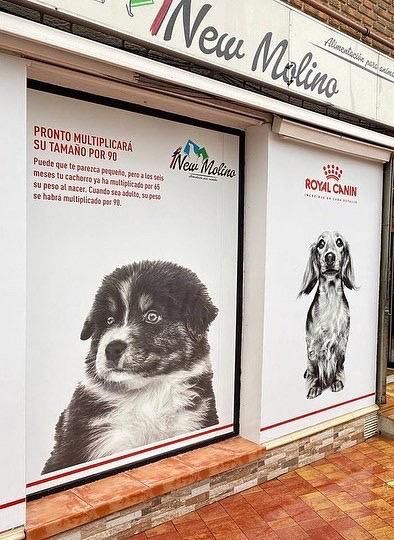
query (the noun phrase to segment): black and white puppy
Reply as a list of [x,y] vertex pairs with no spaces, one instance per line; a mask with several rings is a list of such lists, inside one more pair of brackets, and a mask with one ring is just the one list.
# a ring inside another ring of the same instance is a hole
[[317,284],[316,293],[308,311],[306,323],[307,367],[304,375],[307,385],[307,398],[312,399],[322,394],[323,390],[330,388],[334,393],[343,390],[345,380],[344,365],[350,327],[350,314],[349,305],[345,295],[345,287],[349,289],[355,289],[352,263],[349,245],[342,235],[337,232],[326,231],[320,234],[316,242],[312,245],[299,296],[309,294]]
[[118,453],[126,453],[131,449],[218,424],[218,419],[212,381],[213,375],[209,355],[207,332],[218,311],[211,301],[206,288],[192,271],[172,263],[159,261],[144,261],[119,268],[105,277],[97,293],[91,310],[85,322],[80,336],[83,341],[92,338],[90,350],[86,359],[86,379],[78,385],[68,406],[57,421],[54,450],[43,468],[43,474]]

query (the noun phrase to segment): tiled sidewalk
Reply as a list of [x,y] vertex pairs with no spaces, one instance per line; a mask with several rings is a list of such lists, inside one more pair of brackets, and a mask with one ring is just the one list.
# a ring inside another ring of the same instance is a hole
[[392,383],[387,386],[387,403],[384,405],[380,407],[380,413],[382,416],[394,421],[394,383]]
[[394,540],[394,488],[387,483],[394,480],[394,440],[375,437],[362,444],[319,461],[237,495],[233,496],[133,537],[132,540],[208,540],[243,540],[247,539],[288,540],[308,539],[321,540],[362,540],[367,539]]

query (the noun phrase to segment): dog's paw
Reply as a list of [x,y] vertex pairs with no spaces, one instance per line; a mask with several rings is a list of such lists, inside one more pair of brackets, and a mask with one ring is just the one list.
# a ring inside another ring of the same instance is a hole
[[344,389],[344,385],[342,381],[335,381],[331,386],[331,390],[334,392],[338,392]]
[[308,399],[313,399],[317,397],[322,394],[322,388],[318,386],[314,386],[310,388],[308,393],[307,396]]

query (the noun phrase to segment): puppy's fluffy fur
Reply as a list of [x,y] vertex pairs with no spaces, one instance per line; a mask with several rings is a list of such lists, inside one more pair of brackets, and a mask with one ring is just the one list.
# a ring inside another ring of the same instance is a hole
[[341,391],[344,387],[344,364],[350,326],[350,314],[348,302],[345,295],[345,287],[355,290],[353,271],[349,245],[342,235],[336,232],[323,232],[311,247],[310,254],[299,296],[308,294],[318,285],[314,298],[308,312],[306,324],[307,368],[304,375],[307,385],[307,395],[308,399],[316,398],[326,389],[330,387],[333,392]]
[[93,306],[84,324],[81,334],[82,341],[91,338],[91,346],[86,361],[86,379],[76,389],[69,405],[61,415],[56,426],[55,446],[43,470],[43,474],[118,453],[127,453],[130,449],[211,426],[218,423],[212,377],[207,331],[218,312],[211,300],[205,287],[194,273],[187,269],[168,262],[146,261],[116,269],[113,273],[105,277],[96,295]]

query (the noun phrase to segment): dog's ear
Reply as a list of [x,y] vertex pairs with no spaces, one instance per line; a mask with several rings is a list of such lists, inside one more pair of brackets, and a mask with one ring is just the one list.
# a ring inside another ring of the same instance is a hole
[[342,266],[342,276],[343,284],[348,288],[352,290],[357,290],[354,280],[354,274],[352,264],[352,258],[351,260],[349,245],[345,242],[344,254],[344,258]]
[[89,314],[86,319],[83,326],[80,336],[81,341],[82,340],[86,340],[90,338],[93,334],[94,330],[94,324],[92,320],[91,314]]
[[316,254],[316,245],[317,244],[313,243],[310,249],[310,254],[304,274],[300,292],[298,296],[299,297],[304,294],[307,295],[312,291],[316,284],[318,280],[319,276],[319,271],[317,259]]
[[216,317],[218,313],[218,309],[213,304],[207,292],[205,291],[201,291],[191,299],[187,307],[185,316],[187,329],[192,338],[197,340],[203,336],[208,329],[210,325]]

